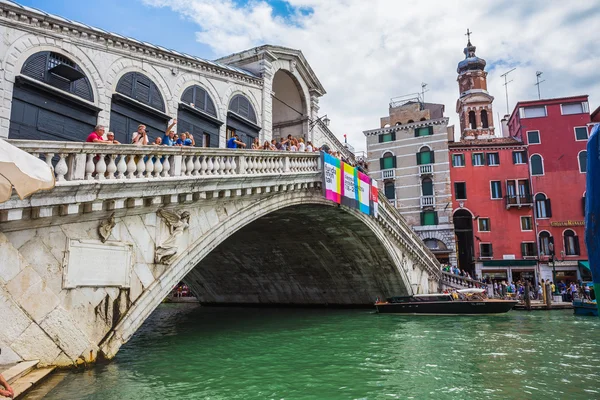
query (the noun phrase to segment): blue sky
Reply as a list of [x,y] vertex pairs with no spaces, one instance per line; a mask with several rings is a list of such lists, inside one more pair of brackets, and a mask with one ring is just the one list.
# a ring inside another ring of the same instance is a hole
[[421,81],[428,84],[427,101],[444,104],[451,125],[457,123],[455,107],[457,97],[456,66],[464,57],[462,52],[466,42],[465,32],[468,27],[473,33],[471,38],[479,56],[487,60],[488,92],[497,99],[493,102],[495,119],[506,112],[502,74],[515,67],[509,87],[510,111],[517,101],[536,99],[535,71],[543,71],[542,98],[561,97],[584,94],[590,94],[590,109],[594,110],[600,103],[600,58],[597,35],[592,34],[600,24],[600,0],[582,0],[567,3],[563,0],[463,0],[459,2],[444,0],[422,0],[410,3],[397,0],[21,0],[20,3],[106,30],[205,58],[212,59],[264,44],[275,44],[301,50],[327,91],[320,101],[320,113],[329,115],[332,130],[341,138],[345,133],[356,148],[363,149],[365,141],[362,131],[379,127],[379,117],[387,115],[389,98],[420,91]]

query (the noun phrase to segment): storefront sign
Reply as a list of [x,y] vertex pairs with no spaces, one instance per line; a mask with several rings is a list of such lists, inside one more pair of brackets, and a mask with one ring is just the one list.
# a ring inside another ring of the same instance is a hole
[[559,227],[574,226],[584,226],[584,221],[572,221],[568,220],[570,221],[559,221],[551,222],[551,226]]

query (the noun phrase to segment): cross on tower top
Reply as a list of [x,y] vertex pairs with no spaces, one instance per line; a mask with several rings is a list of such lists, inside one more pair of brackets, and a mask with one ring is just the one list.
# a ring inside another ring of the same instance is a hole
[[465,36],[468,36],[468,43],[470,46],[470,35],[474,32],[471,32],[468,28],[467,30],[467,34],[466,32]]

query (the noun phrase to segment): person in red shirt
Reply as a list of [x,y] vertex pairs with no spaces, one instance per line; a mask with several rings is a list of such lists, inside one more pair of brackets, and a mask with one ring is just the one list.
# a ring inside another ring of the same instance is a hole
[[108,141],[104,140],[103,136],[105,131],[105,127],[101,125],[97,125],[94,131],[87,136],[86,142],[93,143],[108,144],[112,144],[112,141]]

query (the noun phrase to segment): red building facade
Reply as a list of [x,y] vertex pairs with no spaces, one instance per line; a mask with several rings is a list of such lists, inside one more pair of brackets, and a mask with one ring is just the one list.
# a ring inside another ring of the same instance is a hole
[[536,236],[538,245],[541,279],[553,279],[552,264],[554,264],[557,280],[574,280],[580,278],[585,279],[587,274],[587,252],[584,241],[584,202],[586,181],[587,141],[591,127],[591,121],[587,95],[519,102],[510,116],[508,127],[511,137],[527,145],[529,169],[534,206]]

